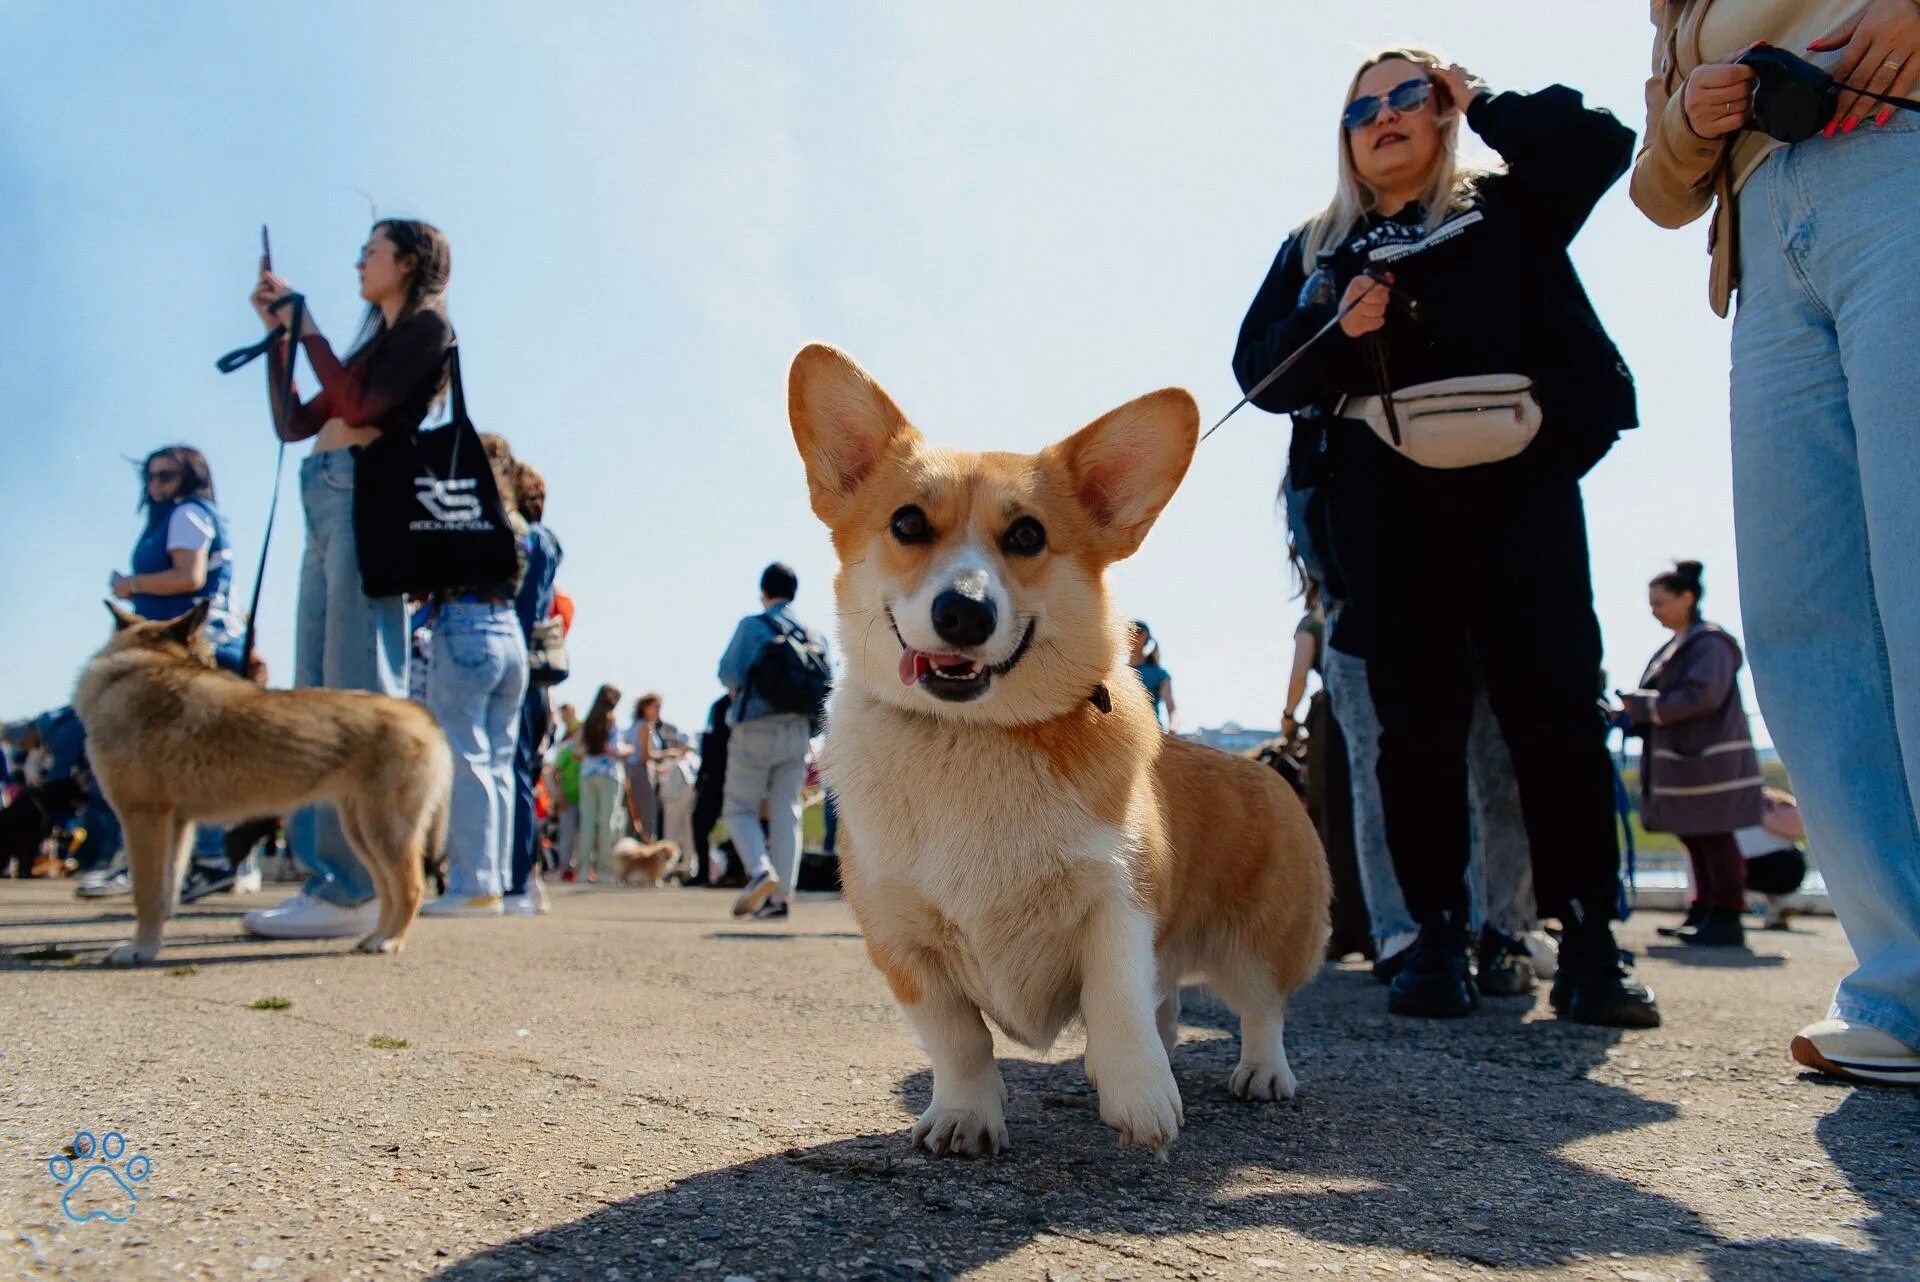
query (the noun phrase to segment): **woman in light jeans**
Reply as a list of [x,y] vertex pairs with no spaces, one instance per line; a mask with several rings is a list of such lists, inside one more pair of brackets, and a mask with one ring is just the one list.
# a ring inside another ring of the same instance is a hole
[[[452,259],[447,239],[428,223],[386,219],[373,227],[356,264],[367,308],[358,337],[343,363],[308,315],[293,339],[306,354],[322,390],[283,419],[278,386],[294,353],[286,340],[269,354],[268,388],[280,440],[315,440],[314,449],[301,466],[301,494],[307,529],[295,614],[295,686],[372,691],[403,699],[407,695],[408,629],[401,597],[368,598],[362,590],[353,520],[356,452],[385,431],[413,431],[423,421],[446,383],[446,350],[453,335],[444,310]],[[289,844],[310,875],[300,894],[276,908],[246,914],[243,928],[263,937],[305,939],[361,936],[373,929],[378,912],[373,881],[348,842],[332,806],[300,810],[288,820]],[[291,309],[275,306],[294,291],[263,259],[251,302],[269,330],[292,319]]]
[[622,830],[624,779],[614,718],[622,693],[612,685],[601,685],[573,746],[581,757],[579,769],[579,795],[576,847],[572,854],[575,866],[588,883],[598,882],[603,872],[612,881],[614,872],[612,849]]
[[1920,74],[1920,5],[1911,0],[1806,3],[1673,0],[1654,9],[1657,32],[1646,139],[1631,182],[1634,201],[1658,224],[1677,228],[1714,208],[1712,304],[1723,316],[1736,281],[1740,300],[1732,334],[1731,438],[1743,621],[1760,702],[1803,809],[1814,855],[1859,964],[1837,989],[1828,1018],[1802,1030],[1790,1047],[1799,1063],[1857,1080],[1920,1086],[1920,559],[1920,398],[1914,390],[1912,351],[1920,320],[1920,116],[1844,92],[1825,131],[1786,147],[1750,128],[1753,72],[1732,62],[1757,39],[1808,56],[1849,86],[1910,97]]
[[500,496],[516,535],[516,569],[512,579],[437,592],[430,648],[427,706],[440,722],[452,747],[454,770],[448,829],[446,893],[422,906],[422,916],[500,916],[510,871],[519,714],[529,683],[528,653],[514,601],[527,566],[527,525],[516,509],[512,452],[502,436],[482,434]]

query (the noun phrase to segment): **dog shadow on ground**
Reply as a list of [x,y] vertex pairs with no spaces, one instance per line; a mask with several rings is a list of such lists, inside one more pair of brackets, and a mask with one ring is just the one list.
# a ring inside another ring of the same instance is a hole
[[1564,1152],[1581,1141],[1667,1121],[1675,1109],[1585,1076],[1619,1038],[1617,1031],[1525,1019],[1534,1002],[1489,1000],[1478,1016],[1446,1024],[1386,1016],[1379,987],[1362,970],[1328,970],[1290,1014],[1288,1036],[1303,1092],[1291,1105],[1251,1104],[1229,1098],[1223,1084],[1238,1052],[1229,1013],[1205,996],[1190,996],[1175,1062],[1187,1123],[1167,1163],[1118,1145],[1100,1119],[1080,1064],[1004,1059],[1013,1152],[992,1160],[928,1159],[909,1150],[906,1128],[930,1098],[930,1077],[921,1071],[899,1083],[900,1129],[797,1149],[686,1177],[669,1187],[497,1246],[457,1263],[443,1275],[452,1279],[728,1276],[909,1277],[958,1273],[995,1262],[1044,1237],[1082,1242],[1131,1277],[1236,1264],[1262,1252],[1229,1234],[1274,1228],[1338,1246],[1422,1254],[1468,1267],[1547,1268],[1577,1255],[1666,1254],[1697,1248],[1716,1235],[1689,1207],[1583,1165]]

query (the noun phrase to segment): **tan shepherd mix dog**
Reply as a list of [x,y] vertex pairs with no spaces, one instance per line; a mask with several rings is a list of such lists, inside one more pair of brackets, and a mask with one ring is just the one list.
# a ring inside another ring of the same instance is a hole
[[1177,1040],[1180,984],[1204,978],[1241,1017],[1241,1055],[1227,1086],[1244,1099],[1289,1099],[1297,1087],[1282,1044],[1286,1001],[1318,968],[1328,934],[1329,871],[1302,805],[1271,769],[1163,734],[1133,672],[1104,586],[1105,567],[1134,553],[1185,474],[1197,441],[1198,410],[1187,392],[1169,388],[1132,401],[1037,455],[965,453],[928,445],[881,389],[841,351],[815,344],[799,353],[790,371],[790,417],[816,513],[830,528],[840,564],[835,586],[846,672],[831,698],[824,764],[852,841],[842,848],[842,882],[871,954],[933,1062],[933,1099],[912,1134],[932,1152],[996,1153],[1006,1148],[1005,1093],[984,1014],[1018,1042],[1044,1050],[1076,1013],[1086,1028],[1085,1074],[1098,1091],[1100,1115],[1123,1139],[1165,1154],[1184,1118],[1168,1055]]
[[315,802],[334,803],[353,848],[372,875],[382,905],[376,929],[357,944],[362,952],[398,953],[423,897],[423,853],[439,854],[445,843],[452,768],[446,737],[432,715],[416,704],[375,694],[315,689],[268,690],[218,669],[201,632],[208,611],[204,603],[175,621],[148,622],[112,604],[116,633],[82,671],[72,702],[88,733],[88,757],[105,795],[123,826],[137,919],[136,939],[109,952],[110,965],[153,962],[192,846],[193,825],[288,813]]

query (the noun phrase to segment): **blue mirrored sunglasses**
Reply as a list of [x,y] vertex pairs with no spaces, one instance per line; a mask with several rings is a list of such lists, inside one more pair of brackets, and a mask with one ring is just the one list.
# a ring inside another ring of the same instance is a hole
[[1379,116],[1383,103],[1402,113],[1420,109],[1432,99],[1433,84],[1425,78],[1414,78],[1402,82],[1391,89],[1384,95],[1366,95],[1355,99],[1346,107],[1342,117],[1344,127],[1350,131],[1357,131],[1373,123]]

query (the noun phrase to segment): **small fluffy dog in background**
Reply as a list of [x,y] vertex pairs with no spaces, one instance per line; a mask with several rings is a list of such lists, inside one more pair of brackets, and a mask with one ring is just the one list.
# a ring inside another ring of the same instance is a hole
[[1108,599],[1105,570],[1138,548],[1185,474],[1198,438],[1198,409],[1188,393],[1170,388],[1135,399],[1037,454],[970,453],[929,444],[863,369],[831,346],[803,349],[790,368],[789,411],[815,514],[829,527],[840,564],[834,587],[845,671],[831,695],[822,767],[845,820],[841,878],[869,951],[933,1062],[933,1096],[912,1137],[934,1152],[988,1153],[1006,1148],[1005,1091],[985,1016],[1020,1043],[1044,1050],[1076,1016],[1086,1027],[1085,1069],[1104,1121],[1131,1142],[1164,1154],[1183,1122],[1182,1102],[1171,1068],[1182,983],[1204,981],[1241,1017],[1240,1057],[1226,1084],[1236,1097],[1289,1099],[1297,1087],[1282,1040],[1287,999],[1318,970],[1329,931],[1330,879],[1323,850],[1298,798],[1269,767],[1163,734],[1122,644],[1125,624]]
[[680,852],[676,843],[669,841],[643,843],[630,836],[616,841],[613,847],[617,883],[624,886],[631,884],[633,879],[640,879],[650,886],[658,886],[670,870],[678,864]]

